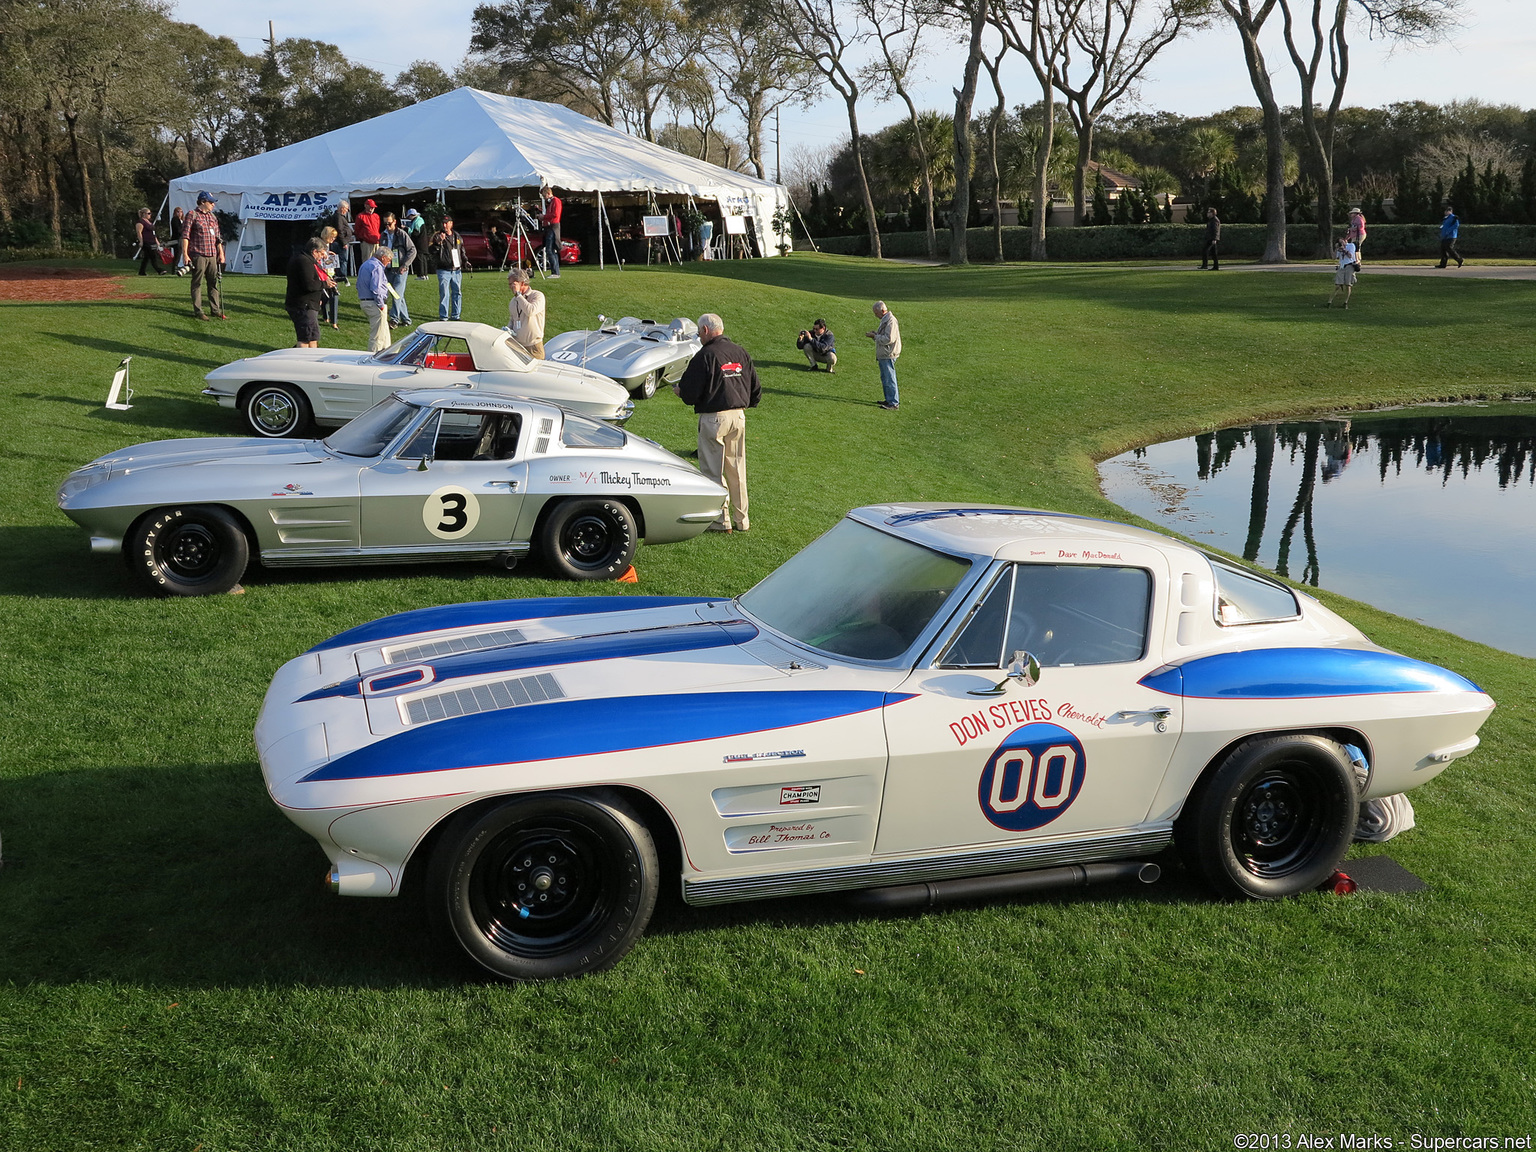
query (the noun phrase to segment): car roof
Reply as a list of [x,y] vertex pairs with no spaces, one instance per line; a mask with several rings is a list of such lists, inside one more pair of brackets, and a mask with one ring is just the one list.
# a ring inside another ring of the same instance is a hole
[[1164,535],[1120,523],[1074,514],[1000,505],[927,503],[918,502],[867,506],[851,510],[849,517],[934,549],[981,558],[1001,557],[1019,558],[1019,551],[1058,553],[1067,545],[1081,553],[1080,559],[1114,559],[1114,548],[1142,549],[1151,547],[1167,555],[1177,554],[1185,559],[1202,556],[1197,550]]

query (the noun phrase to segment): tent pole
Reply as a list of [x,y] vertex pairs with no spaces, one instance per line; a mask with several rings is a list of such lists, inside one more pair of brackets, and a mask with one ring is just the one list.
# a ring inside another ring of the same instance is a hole
[[786,196],[791,207],[805,232],[814,252],[819,254],[819,250],[810,231],[791,196],[786,191]]
[[163,199],[162,203],[157,210],[153,219],[158,220],[163,212],[164,213],[168,204],[169,196],[168,191],[166,195]]
[[602,218],[599,225],[600,229],[603,225],[607,225],[610,244],[613,251],[616,266],[621,272],[623,269],[623,262],[618,252],[616,241],[611,225],[611,221],[607,215],[606,211],[599,198],[599,204]]
[[603,209],[602,196],[600,190],[597,193],[597,206],[600,218],[597,226],[598,250],[600,271],[605,270],[604,256],[603,251],[603,237],[602,218],[604,214]]

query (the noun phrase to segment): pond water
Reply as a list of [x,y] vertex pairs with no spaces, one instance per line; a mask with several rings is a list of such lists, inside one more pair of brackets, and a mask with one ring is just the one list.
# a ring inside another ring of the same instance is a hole
[[1304,584],[1317,585],[1506,651],[1536,658],[1536,402],[1403,408],[1352,414],[1337,418],[1238,427],[1142,448],[1106,461],[1099,468],[1103,491],[1116,504],[1199,542],[1236,554]]

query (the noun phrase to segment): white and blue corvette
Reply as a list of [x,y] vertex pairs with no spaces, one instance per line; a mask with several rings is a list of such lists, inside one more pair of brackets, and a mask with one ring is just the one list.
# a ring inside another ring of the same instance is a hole
[[1222,896],[1272,899],[1312,889],[1330,876],[1351,842],[1359,801],[1414,789],[1475,748],[1494,701],[1461,675],[1383,650],[1311,597],[1152,532],[1077,516],[997,507],[918,505],[861,507],[739,599],[581,597],[472,603],[403,613],[343,632],[283,666],[270,687],[255,734],[270,795],[330,856],[330,886],[342,895],[395,896],[411,864],[449,934],[487,971],[511,979],[593,972],[615,963],[646,927],[667,863],[691,904],[857,889],[888,905],[1156,872],[1143,858],[1175,841],[1187,863]]

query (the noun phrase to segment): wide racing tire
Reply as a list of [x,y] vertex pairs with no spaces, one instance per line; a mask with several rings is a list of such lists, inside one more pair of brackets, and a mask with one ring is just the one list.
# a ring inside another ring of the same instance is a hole
[[490,809],[475,808],[452,821],[435,849],[426,874],[430,902],[441,929],[481,967],[503,980],[560,979],[612,968],[642,934],[654,910],[659,888],[659,868],[655,844],[643,821],[617,796],[589,793],[543,793],[514,798]]
[[539,532],[540,553],[557,575],[574,580],[596,580],[615,579],[629,569],[638,546],[638,530],[632,513],[626,505],[614,499],[574,499],[563,502],[550,511]]
[[188,505],[159,508],[141,517],[134,527],[125,546],[125,557],[131,570],[155,593],[172,596],[192,596],[226,593],[238,584],[249,563],[249,542],[239,521],[227,509],[209,505]]
[[248,426],[254,435],[266,438],[303,437],[313,430],[313,411],[309,400],[301,390],[291,384],[263,383],[251,387],[241,397],[241,408]]
[[1350,845],[1357,818],[1358,792],[1348,757],[1340,744],[1316,734],[1289,734],[1249,740],[1234,748],[1212,774],[1193,790],[1174,829],[1180,855],[1224,898],[1274,900],[1316,889],[1337,867]]

